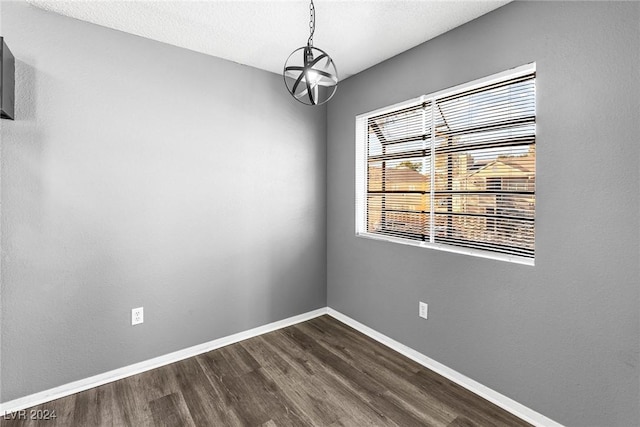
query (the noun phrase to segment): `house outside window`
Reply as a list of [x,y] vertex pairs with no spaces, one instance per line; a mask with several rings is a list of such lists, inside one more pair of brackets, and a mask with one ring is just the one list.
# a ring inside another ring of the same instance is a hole
[[356,119],[356,232],[359,236],[534,265],[535,250],[536,108],[535,97],[535,63],[521,67],[460,86],[360,115]]

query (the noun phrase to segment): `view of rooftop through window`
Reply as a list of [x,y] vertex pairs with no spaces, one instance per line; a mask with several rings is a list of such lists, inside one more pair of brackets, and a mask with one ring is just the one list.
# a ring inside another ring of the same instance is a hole
[[466,247],[530,258],[534,257],[535,205],[535,70],[523,75],[513,76],[481,86],[435,97],[422,97],[419,102],[377,115],[366,117],[366,199],[366,232],[426,242]]

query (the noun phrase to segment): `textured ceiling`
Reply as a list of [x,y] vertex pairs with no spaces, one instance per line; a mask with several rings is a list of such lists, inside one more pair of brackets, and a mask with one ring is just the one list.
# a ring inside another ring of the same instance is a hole
[[[26,0],[36,7],[81,20],[277,73],[281,73],[285,60],[293,50],[306,44],[309,33],[309,4],[306,0],[290,1],[99,1]],[[328,52],[333,58],[343,79],[478,17],[509,2],[511,0],[485,1],[414,1],[367,0],[349,1],[315,0],[316,22],[314,45]]]

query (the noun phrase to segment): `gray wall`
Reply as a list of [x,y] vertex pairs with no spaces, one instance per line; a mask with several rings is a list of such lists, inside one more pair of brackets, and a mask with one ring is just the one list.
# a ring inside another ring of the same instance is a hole
[[[344,81],[328,108],[328,305],[385,334],[559,422],[583,426],[639,425],[639,351],[640,329],[638,217],[639,213],[639,101],[640,3],[515,2]],[[496,73],[534,60],[537,64],[537,97],[538,101],[536,263],[533,267],[358,238],[354,234],[354,117],[361,113]],[[429,320],[418,318],[418,300],[429,302]]]
[[[1,176],[2,285],[0,310],[1,402],[9,400],[326,305],[326,278],[329,305],[555,420],[572,425],[638,425],[640,312],[638,259],[639,169],[638,133],[639,3],[513,3],[343,82],[329,107],[326,136],[324,110],[302,108],[285,93],[279,76],[43,12],[20,3],[2,2],[2,29],[17,59],[17,121],[2,121]],[[538,63],[538,183],[536,267],[525,266],[356,238],[354,234],[354,116],[364,112],[533,61]],[[130,308],[145,306],[145,324],[129,326]],[[417,317],[418,300],[431,304],[427,322]]]
[[[2,207],[2,400],[6,401],[308,311],[326,306],[326,109],[304,108],[286,93],[281,76],[44,12],[22,3],[3,2],[2,23],[4,34],[17,60],[17,121],[3,122],[1,159]],[[130,327],[130,309],[139,306],[145,307],[145,324]]]

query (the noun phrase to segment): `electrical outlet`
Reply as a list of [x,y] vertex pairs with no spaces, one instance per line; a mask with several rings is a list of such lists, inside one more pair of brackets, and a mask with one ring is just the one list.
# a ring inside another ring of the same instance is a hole
[[419,316],[425,319],[429,318],[428,317],[428,304],[423,302],[419,302]]
[[131,324],[134,325],[141,324],[144,322],[143,307],[138,307],[140,308],[136,308],[132,309],[131,318]]

